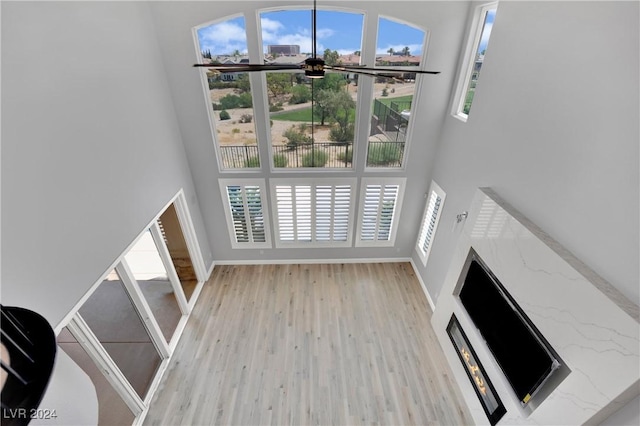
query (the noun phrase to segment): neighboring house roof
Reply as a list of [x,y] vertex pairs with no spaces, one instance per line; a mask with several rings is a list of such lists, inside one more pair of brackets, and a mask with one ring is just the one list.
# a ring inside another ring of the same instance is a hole
[[307,58],[308,56],[305,54],[297,54],[299,55],[283,56],[279,56],[269,61],[270,64],[300,64],[304,62]]
[[406,62],[417,65],[420,63],[420,56],[408,55],[410,56],[392,55],[382,55],[376,57],[376,62],[385,62],[391,64],[402,64]]
[[345,65],[360,65],[361,57],[361,56],[353,54],[349,54],[347,55],[341,55],[339,59],[342,64]]

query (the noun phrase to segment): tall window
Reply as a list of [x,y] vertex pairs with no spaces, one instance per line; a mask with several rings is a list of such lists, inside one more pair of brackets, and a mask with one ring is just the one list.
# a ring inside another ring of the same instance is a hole
[[[329,65],[366,65],[376,67],[393,67],[403,74],[401,78],[377,77],[355,73],[327,71],[322,79],[310,79],[296,69],[258,73],[217,73],[201,68],[202,75],[215,136],[219,166],[222,171],[241,169],[249,170],[264,169],[269,163],[269,169],[354,169],[357,161],[369,168],[399,168],[403,166],[416,91],[416,70],[422,66],[427,32],[412,25],[376,15],[378,32],[375,46],[363,46],[364,13],[339,10],[317,10],[315,54]],[[247,40],[244,16],[238,16],[195,28],[201,63],[235,64],[252,63],[301,66],[313,54],[311,9],[291,9],[263,11],[259,13],[258,39]],[[358,89],[362,85],[374,84],[374,102],[370,105],[358,105]],[[367,155],[354,158],[356,140],[367,141]],[[266,98],[267,112],[258,107],[256,116],[253,107],[254,99],[262,99],[257,92]],[[260,158],[258,143],[269,144],[269,159]],[[374,63],[364,64],[361,53],[375,51]],[[267,129],[267,135],[256,135],[256,128]],[[358,125],[358,118],[369,121],[368,125]],[[356,135],[358,129],[366,134]],[[249,58],[249,49],[255,57]]]
[[359,226],[356,242],[356,246],[393,246],[398,225],[399,214],[406,178],[364,178],[361,185],[360,196]]
[[233,248],[270,248],[271,244],[269,236],[268,221],[266,205],[264,194],[264,180],[236,179],[220,179],[220,186],[226,206],[225,213],[231,238],[231,244]]
[[[247,73],[214,73],[203,68],[208,88],[208,99],[213,123],[216,131],[215,135],[220,169],[260,168],[260,163],[256,133],[251,84]],[[197,33],[202,63],[232,64],[249,63],[244,17],[237,17],[196,29]]]
[[[268,72],[266,76],[266,86],[269,108],[269,119],[274,168],[352,168],[357,85],[355,76],[344,73],[326,73],[323,79],[310,79],[298,72]],[[311,25],[311,10],[281,10],[261,13],[260,18],[265,62],[272,64],[301,64],[312,54]],[[359,13],[317,10],[317,56],[322,57],[327,65],[360,65],[360,57],[364,16]]]
[[397,168],[402,166],[413,101],[416,90],[416,74],[410,71],[420,66],[425,37],[425,32],[406,24],[397,22],[386,18],[380,18],[378,25],[378,36],[376,46],[376,66],[395,67],[405,72],[402,79],[397,79],[385,77],[374,77],[374,97],[371,112],[371,129],[368,141],[367,167],[386,167]]
[[333,247],[351,246],[351,241],[353,217],[353,197],[356,180],[351,178],[343,179],[329,179],[319,181],[310,179],[299,179],[294,182],[289,179],[271,179],[271,188],[273,208],[275,212],[276,246],[281,247],[293,246],[308,247],[335,246]]
[[463,67],[457,87],[453,115],[466,122],[470,112],[484,59],[487,49],[495,16],[497,11],[498,3],[496,2],[477,7],[471,30]]
[[434,236],[437,228],[445,197],[445,193],[433,180],[428,195],[423,220],[416,245],[416,249],[424,265],[426,265],[431,249]]

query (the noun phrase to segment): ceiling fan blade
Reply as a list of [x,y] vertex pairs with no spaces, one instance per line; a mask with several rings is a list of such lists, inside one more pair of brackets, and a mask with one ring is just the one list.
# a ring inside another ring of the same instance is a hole
[[371,67],[355,65],[336,65],[350,72],[354,72],[359,70],[370,71],[375,71],[397,73],[406,73],[429,74],[439,74],[441,71],[430,71],[417,69],[413,70],[409,70],[405,69],[400,70],[392,68],[387,68]]
[[245,72],[273,71],[288,70],[301,70],[303,67],[297,64],[194,64],[193,67],[200,67],[224,73]]
[[403,73],[398,72],[392,73],[384,72],[380,73],[364,71],[359,70],[355,69],[343,69],[338,66],[325,66],[326,71],[333,72],[347,73],[351,73],[370,76],[377,77],[381,77],[392,78],[401,81],[405,81],[405,79],[401,77]]

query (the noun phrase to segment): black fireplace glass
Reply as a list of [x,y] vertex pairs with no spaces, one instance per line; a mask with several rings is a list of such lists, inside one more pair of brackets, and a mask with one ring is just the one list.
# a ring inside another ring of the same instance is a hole
[[475,352],[469,342],[454,313],[450,320],[446,330],[450,338],[475,392],[480,401],[484,411],[492,426],[496,424],[506,413],[506,409],[499,397],[486,373]]

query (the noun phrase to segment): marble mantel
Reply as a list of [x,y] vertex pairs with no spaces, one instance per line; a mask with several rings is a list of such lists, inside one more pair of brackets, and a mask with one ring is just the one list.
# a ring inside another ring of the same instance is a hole
[[[498,424],[598,424],[640,393],[640,331],[638,307],[503,200],[490,188],[480,188],[476,193],[463,228],[432,318],[432,323],[476,423],[489,424],[483,410],[445,330],[452,314],[456,315],[508,411]],[[566,364],[570,372],[536,407],[522,408],[497,364],[464,310],[456,293],[469,253],[472,249],[479,255]]]

